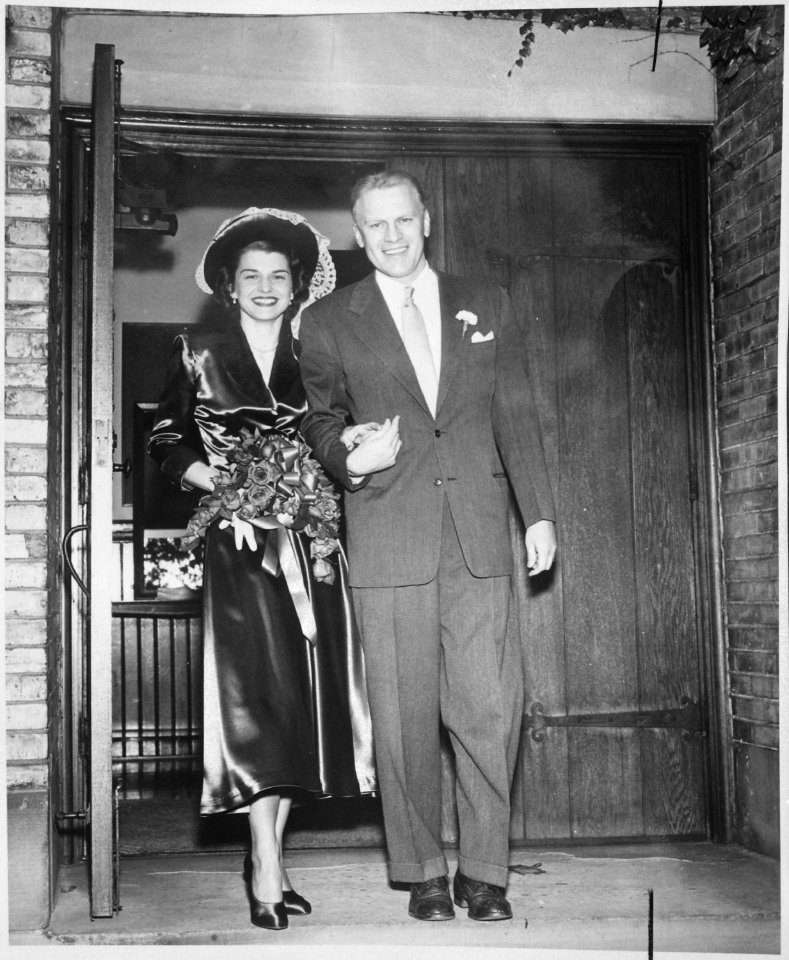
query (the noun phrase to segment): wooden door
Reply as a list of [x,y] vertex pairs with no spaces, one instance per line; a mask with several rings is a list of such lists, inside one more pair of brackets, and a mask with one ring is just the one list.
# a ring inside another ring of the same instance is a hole
[[[603,156],[552,150],[544,155],[446,157],[440,178],[427,168],[434,208],[440,204],[444,223],[433,261],[454,273],[481,276],[508,287],[523,325],[559,514],[557,567],[537,583],[527,578],[520,521],[512,522],[526,687],[523,743],[514,794],[511,838],[564,840],[703,836],[708,831],[705,762],[692,510],[694,485],[687,341],[686,194],[681,158],[623,154]],[[447,838],[454,839],[451,796],[445,804]],[[397,163],[422,173],[421,157]]]

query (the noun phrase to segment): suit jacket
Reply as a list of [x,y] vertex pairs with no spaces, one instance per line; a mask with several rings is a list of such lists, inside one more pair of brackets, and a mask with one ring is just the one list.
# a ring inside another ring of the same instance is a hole
[[[475,576],[485,577],[511,574],[512,562],[508,526],[509,484],[526,525],[554,517],[553,500],[543,454],[539,424],[526,367],[523,338],[516,326],[508,296],[496,285],[438,273],[443,338],[436,417],[431,415],[400,337],[373,275],[316,303],[303,314],[300,331],[302,377],[310,406],[301,426],[303,436],[328,471],[344,486],[351,585],[362,588],[427,583],[437,574],[444,495],[448,501],[467,565]],[[348,422],[382,421],[399,413],[402,448],[393,467],[371,475],[357,487],[351,482],[346,468],[347,452],[338,437]],[[478,322],[465,330],[456,315],[461,309],[475,314]],[[471,342],[475,331],[494,336],[485,342]]]

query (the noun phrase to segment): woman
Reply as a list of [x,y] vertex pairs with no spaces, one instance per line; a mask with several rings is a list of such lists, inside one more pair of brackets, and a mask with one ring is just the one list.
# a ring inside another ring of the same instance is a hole
[[[310,913],[310,904],[292,890],[282,859],[283,834],[293,797],[305,791],[322,796],[358,795],[375,789],[369,714],[364,689],[362,656],[353,622],[343,556],[332,558],[337,574],[334,585],[314,580],[306,537],[298,533],[292,538],[317,629],[315,646],[306,640],[287,579],[260,566],[268,538],[278,534],[234,518],[232,523],[213,521],[206,532],[204,571],[204,782],[201,811],[205,815],[248,807],[252,849],[244,864],[253,924],[270,929],[286,928],[289,914]],[[307,405],[294,349],[294,337],[302,307],[333,290],[335,275],[326,240],[298,214],[272,209],[251,208],[223,223],[207,248],[196,275],[198,285],[225,306],[221,322],[212,329],[198,328],[177,338],[149,447],[165,474],[180,485],[210,490],[245,428],[295,437]]]

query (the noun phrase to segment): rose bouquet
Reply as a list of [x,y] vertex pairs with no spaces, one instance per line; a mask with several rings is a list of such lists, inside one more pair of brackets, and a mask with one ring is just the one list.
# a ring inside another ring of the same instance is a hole
[[298,437],[289,437],[277,432],[242,429],[238,444],[227,453],[227,467],[221,469],[212,492],[202,498],[187,527],[190,547],[203,538],[209,525],[218,517],[230,522],[236,517],[266,528],[278,527],[303,532],[311,539],[310,548],[314,577],[319,581],[334,583],[335,571],[328,558],[339,549],[339,495],[306,444]]

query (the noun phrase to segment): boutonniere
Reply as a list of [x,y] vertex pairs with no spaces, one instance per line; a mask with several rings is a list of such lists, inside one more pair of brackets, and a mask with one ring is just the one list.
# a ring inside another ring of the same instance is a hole
[[460,320],[463,324],[462,333],[462,339],[464,339],[466,331],[469,325],[474,326],[477,324],[478,320],[477,316],[473,312],[462,310],[456,314],[456,319]]

